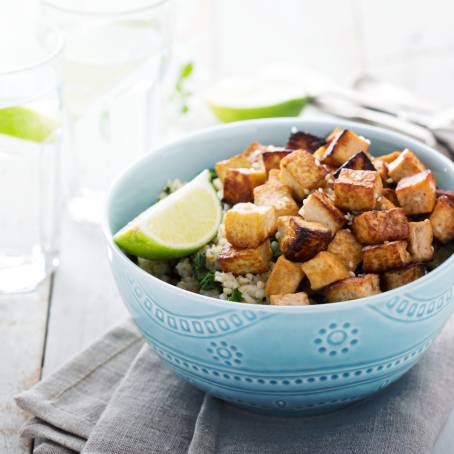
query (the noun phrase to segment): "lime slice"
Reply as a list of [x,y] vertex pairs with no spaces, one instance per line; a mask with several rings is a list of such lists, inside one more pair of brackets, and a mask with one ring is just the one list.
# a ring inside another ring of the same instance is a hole
[[148,259],[169,259],[182,257],[190,254],[209,242],[216,235],[221,219],[222,213],[220,201],[210,181],[210,172],[205,170],[190,182],[175,192],[146,210],[129,223],[114,236],[114,241],[126,252],[136,256]]
[[57,123],[52,119],[27,108],[19,106],[0,109],[0,133],[22,139],[41,143],[46,141],[56,129]]
[[205,97],[211,109],[221,121],[228,122],[259,118],[295,116],[299,115],[304,106],[308,103],[309,99],[299,87],[284,80],[266,78],[254,80],[231,78],[220,82],[208,90]]

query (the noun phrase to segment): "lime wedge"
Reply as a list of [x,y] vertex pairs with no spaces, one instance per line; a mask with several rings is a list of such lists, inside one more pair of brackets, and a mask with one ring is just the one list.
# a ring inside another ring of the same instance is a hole
[[52,134],[56,128],[57,124],[54,120],[35,111],[21,106],[16,106],[0,109],[0,133],[22,139],[42,143],[46,141]]
[[205,97],[211,109],[221,121],[228,122],[259,118],[297,116],[308,102],[308,98],[299,87],[284,80],[265,78],[255,80],[233,78],[224,80],[215,85],[208,90]]
[[129,223],[114,236],[114,241],[127,253],[147,259],[169,259],[182,257],[190,254],[209,242],[216,234],[221,221],[222,213],[220,201],[210,181],[210,172],[206,169],[183,187],[157,203],[146,210]]

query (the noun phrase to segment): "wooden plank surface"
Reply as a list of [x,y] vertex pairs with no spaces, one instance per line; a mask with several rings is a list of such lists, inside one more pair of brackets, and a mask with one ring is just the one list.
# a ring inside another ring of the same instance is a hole
[[43,369],[43,376],[47,376],[70,359],[115,324],[127,316],[126,310],[123,305],[113,279],[107,258],[101,228],[78,224],[65,215],[63,220],[61,254],[61,266],[56,274],[54,281],[51,306],[49,316],[49,324],[46,348],[46,354]]
[[0,297],[0,422],[0,454],[22,454],[29,453],[31,449],[30,443],[18,437],[18,430],[29,416],[15,405],[13,396],[35,384],[40,378],[48,308],[49,294],[51,283],[50,277],[33,293],[20,295]]

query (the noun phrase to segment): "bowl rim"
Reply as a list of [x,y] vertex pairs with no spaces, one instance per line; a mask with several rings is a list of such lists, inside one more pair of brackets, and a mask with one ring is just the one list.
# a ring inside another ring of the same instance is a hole
[[382,302],[385,294],[388,300],[400,294],[408,292],[427,283],[454,265],[454,253],[439,266],[422,277],[401,287],[374,295],[353,300],[349,300],[333,303],[318,304],[305,306],[276,306],[265,304],[226,301],[221,299],[204,295],[186,290],[164,281],[147,272],[131,261],[121,249],[115,244],[109,223],[109,210],[112,195],[115,189],[128,174],[132,173],[142,160],[153,154],[164,153],[168,149],[184,145],[187,141],[218,133],[220,131],[232,130],[270,124],[280,124],[288,126],[290,131],[292,127],[305,128],[309,129],[314,126],[324,126],[328,128],[341,127],[351,129],[362,129],[362,135],[383,135],[391,141],[404,141],[408,144],[408,148],[422,148],[426,154],[434,154],[454,174],[454,163],[441,153],[425,144],[404,134],[380,127],[365,124],[346,120],[334,119],[323,119],[311,117],[284,117],[241,121],[219,125],[194,132],[176,140],[159,146],[135,160],[115,178],[108,190],[108,195],[104,204],[102,230],[106,241],[112,252],[118,256],[126,266],[131,267],[146,279],[150,280],[154,285],[160,285],[167,289],[178,297],[191,297],[225,310],[227,302],[232,309],[271,311],[277,313],[337,310],[348,310],[360,305],[369,305]]

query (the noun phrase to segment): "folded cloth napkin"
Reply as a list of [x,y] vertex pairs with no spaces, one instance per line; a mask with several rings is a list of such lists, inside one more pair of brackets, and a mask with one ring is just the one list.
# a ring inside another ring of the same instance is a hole
[[35,454],[58,454],[79,452],[94,454],[124,454],[159,453],[184,454],[245,453],[251,454],[298,453],[389,453],[430,453],[439,434],[447,420],[454,403],[454,318],[452,318],[441,335],[421,361],[409,373],[376,396],[333,413],[310,417],[279,418],[248,413],[207,395],[188,384],[172,373],[147,346],[130,320],[115,328],[54,374],[17,397],[17,404],[35,416],[22,428],[22,436],[36,438]]

